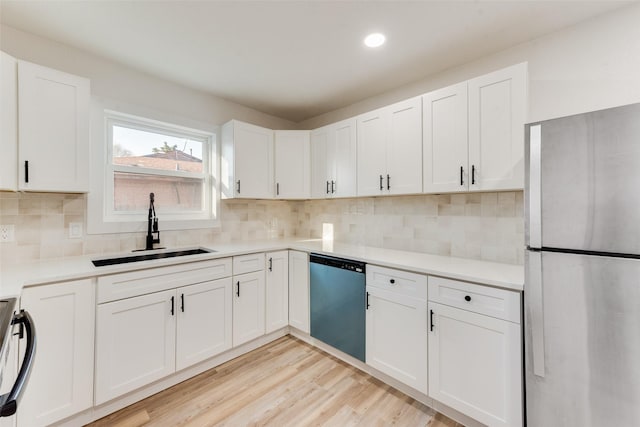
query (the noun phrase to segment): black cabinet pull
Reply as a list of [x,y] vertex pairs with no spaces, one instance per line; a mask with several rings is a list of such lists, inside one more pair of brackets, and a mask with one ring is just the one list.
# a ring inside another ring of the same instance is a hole
[[175,298],[173,295],[171,298],[171,315],[174,316],[175,314]]
[[463,166],[461,166],[460,169],[460,185],[462,186],[464,185],[463,178]]
[[279,183],[276,183],[276,195],[279,195]]
[[391,175],[387,174],[387,190],[390,190],[390,176]]
[[241,184],[240,185],[240,180],[237,180],[237,193],[240,194]]
[[383,175],[381,175],[379,176],[380,182],[380,190],[381,190],[385,189],[383,187]]
[[326,184],[326,194],[329,194],[330,192],[329,186],[329,182],[327,179]]
[[390,279],[390,283],[393,284],[395,284],[395,279]]
[[240,297],[240,281],[237,281],[237,291],[236,293],[237,297]]
[[432,310],[430,310],[430,331],[433,331],[434,327],[433,319],[434,311]]
[[469,302],[471,301],[471,297],[468,295],[467,295],[464,297],[465,301]]
[[475,165],[472,165],[472,180],[471,184],[474,185],[475,185]]
[[29,181],[29,161],[25,161],[25,183],[28,183]]
[[331,192],[332,194],[335,193],[335,182],[333,179],[331,182]]
[[271,273],[273,270],[272,266],[273,267],[272,261],[273,261],[272,257],[270,258],[269,259],[269,266],[268,268]]
[[369,306],[370,308],[369,299],[369,294],[370,296],[369,292],[366,292],[366,309],[368,310]]
[[184,306],[185,308],[184,301],[184,293],[182,293],[181,296],[181,310],[184,314],[185,309]]

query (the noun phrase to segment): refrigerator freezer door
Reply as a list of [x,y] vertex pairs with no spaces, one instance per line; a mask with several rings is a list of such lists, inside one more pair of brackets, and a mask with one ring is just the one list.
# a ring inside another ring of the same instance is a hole
[[570,427],[637,426],[640,419],[640,292],[640,260],[608,257],[542,252],[542,305],[544,312],[544,377],[534,374],[534,361],[531,320],[539,306],[530,302],[528,283],[525,287],[525,349],[527,426],[532,427],[565,426]]
[[[626,106],[552,120],[540,123],[540,201],[542,236],[542,247],[624,254],[640,255],[640,150],[640,103]],[[532,132],[536,131],[537,124],[528,126],[528,143],[527,152],[531,157]],[[530,176],[536,168],[528,167],[529,186],[526,193],[532,197],[531,187],[535,182]],[[529,226],[537,222],[536,211],[530,211],[528,219]]]

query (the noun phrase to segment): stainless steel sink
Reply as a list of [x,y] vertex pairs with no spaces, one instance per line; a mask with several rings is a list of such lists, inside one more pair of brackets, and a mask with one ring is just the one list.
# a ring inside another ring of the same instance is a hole
[[99,267],[119,264],[136,262],[160,259],[193,255],[216,252],[214,250],[195,248],[196,249],[191,249],[145,254],[111,258],[92,260],[94,266]]

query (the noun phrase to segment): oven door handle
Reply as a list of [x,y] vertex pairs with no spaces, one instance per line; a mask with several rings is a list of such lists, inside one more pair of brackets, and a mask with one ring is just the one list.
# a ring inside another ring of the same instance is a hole
[[32,369],[36,348],[36,339],[35,326],[33,320],[27,311],[22,310],[13,317],[12,324],[19,324],[25,327],[27,338],[26,349],[22,364],[16,380],[10,392],[6,395],[0,396],[0,402],[3,402],[0,408],[0,417],[5,417],[10,416],[16,413],[18,401],[20,400],[26,384],[29,378]]

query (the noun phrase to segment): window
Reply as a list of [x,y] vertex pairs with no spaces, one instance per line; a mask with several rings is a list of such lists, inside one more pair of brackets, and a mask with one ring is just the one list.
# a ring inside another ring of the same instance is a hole
[[[208,227],[215,224],[215,208],[216,195],[212,180],[214,170],[212,162],[215,157],[214,134],[170,124],[109,111],[105,111],[105,143],[104,182],[102,195],[103,231],[137,231],[141,224],[146,225],[150,193],[154,193],[155,209],[160,221],[160,230]],[[129,227],[123,225],[128,223],[137,224]],[[117,225],[109,227],[109,223]]]

